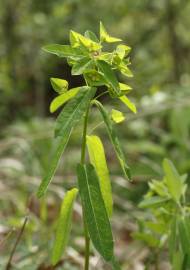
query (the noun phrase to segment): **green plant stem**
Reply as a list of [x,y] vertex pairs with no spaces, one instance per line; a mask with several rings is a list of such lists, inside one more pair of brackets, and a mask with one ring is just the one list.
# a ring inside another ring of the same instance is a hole
[[[83,211],[83,218],[85,242],[85,261],[84,270],[89,270],[89,266],[90,248],[90,240],[88,230],[85,219],[84,212],[84,208]],[[85,160],[86,143],[87,127],[89,111],[90,105],[89,105],[86,112],[84,120],[83,133],[82,141],[81,154],[81,163],[84,164]]]

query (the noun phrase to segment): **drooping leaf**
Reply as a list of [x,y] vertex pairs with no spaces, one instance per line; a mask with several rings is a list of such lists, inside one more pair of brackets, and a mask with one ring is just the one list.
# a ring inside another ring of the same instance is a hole
[[102,22],[100,22],[100,40],[101,42],[105,42],[109,43],[118,42],[122,41],[122,40],[118,38],[112,37],[108,34]]
[[53,99],[53,100],[50,105],[50,112],[52,113],[54,112],[61,106],[76,95],[79,92],[80,88],[81,87],[77,87],[77,88],[70,89],[69,91],[65,92],[57,97]]
[[116,97],[120,95],[121,95],[121,93],[118,81],[114,72],[111,68],[111,66],[106,62],[101,60],[97,60],[97,65],[100,70],[102,73],[104,77],[107,82],[108,86],[109,84],[110,86],[113,90]]
[[174,200],[179,201],[183,191],[183,184],[179,174],[178,173],[176,169],[171,161],[167,159],[164,159],[163,163],[163,167],[165,174],[165,180],[171,195],[172,196]]
[[68,102],[59,115],[56,121],[55,132],[55,136],[63,136],[64,132],[64,131],[68,126],[72,127],[76,125],[76,123],[80,120],[84,113],[90,101],[93,97],[96,89],[91,87],[85,86],[81,87],[78,93]]
[[74,201],[78,192],[78,189],[74,188],[73,189],[67,192],[64,197],[61,207],[61,209],[57,226],[55,240],[53,248],[52,256],[51,260],[53,265],[56,265],[61,258],[62,255],[67,245],[71,227],[71,223],[72,213]]
[[112,214],[113,207],[113,203],[111,187],[110,179],[104,149],[103,145],[99,137],[97,136],[87,136],[87,142],[88,150],[91,162],[95,168],[99,178],[100,183],[100,187],[108,215],[111,216]]
[[38,197],[42,197],[45,193],[54,175],[60,159],[63,152],[68,142],[71,133],[73,128],[81,118],[83,115],[87,107],[90,100],[94,96],[95,92],[95,88],[85,87],[81,87],[80,90],[76,96],[66,105],[58,118],[57,127],[57,131],[58,135],[55,140],[53,146],[52,152],[51,152],[49,165],[47,169],[47,172],[40,185],[37,194]]
[[124,96],[119,97],[120,100],[134,113],[136,113],[137,112],[135,104],[130,101],[127,97],[127,96],[124,95]]
[[118,111],[119,110],[112,109],[111,115],[112,119],[115,123],[120,123],[124,121],[125,119],[125,118],[122,112]]
[[120,145],[120,143],[117,136],[113,125],[107,113],[101,103],[96,100],[97,101],[93,101],[96,105],[100,111],[102,115],[104,121],[107,128],[108,134],[113,146],[117,157],[120,163],[122,169],[126,178],[127,178],[129,181],[131,177],[130,174],[130,169],[128,165],[127,164],[125,156]]
[[67,91],[68,87],[68,82],[65,80],[57,78],[51,78],[50,81],[53,88],[58,94],[61,94]]
[[76,62],[73,66],[71,71],[72,75],[80,75],[84,73],[88,72],[94,69],[94,65],[92,60],[88,57],[83,57],[85,58],[82,58]]
[[53,145],[53,147],[51,151],[50,159],[48,169],[47,167],[47,172],[42,180],[40,185],[38,189],[37,195],[39,198],[43,196],[47,190],[48,186],[50,183],[54,175],[60,159],[62,154],[63,153],[66,146],[70,137],[72,130],[72,129],[73,128],[67,127],[64,132],[63,136],[61,138],[60,136],[55,139]]
[[77,168],[78,181],[79,185],[79,191],[84,211],[85,218],[87,225],[90,237],[94,246],[106,261],[111,261],[113,257],[113,240],[111,228],[107,213],[102,195],[100,189],[99,180],[94,167],[90,164],[83,165],[79,164]]
[[80,54],[80,51],[68,45],[51,44],[50,45],[44,46],[42,49],[47,52],[50,53],[54,54],[60,57],[72,57],[81,58],[81,56],[83,56],[81,52]]

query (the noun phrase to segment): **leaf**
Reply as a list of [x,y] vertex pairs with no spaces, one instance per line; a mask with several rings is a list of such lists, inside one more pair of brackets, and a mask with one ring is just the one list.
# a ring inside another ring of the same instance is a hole
[[93,41],[97,43],[99,43],[99,41],[96,35],[94,34],[96,33],[91,32],[93,31],[87,30],[85,33],[85,37],[92,40]]
[[81,197],[82,205],[84,210],[85,220],[86,221],[90,237],[94,246],[106,261],[111,261],[113,257],[113,240],[111,228],[107,213],[100,189],[98,177],[93,166],[90,164],[83,165],[79,164],[77,167],[77,171],[79,187],[79,192]]
[[68,45],[51,44],[50,45],[44,46],[42,49],[47,52],[50,53],[54,54],[60,57],[72,57],[81,58],[79,57],[83,56],[81,52],[78,50]]
[[58,94],[61,94],[67,91],[68,87],[68,82],[65,80],[57,78],[50,78],[50,81],[53,88]]
[[152,196],[154,197],[147,198],[142,201],[139,205],[139,207],[143,208],[156,207],[157,207],[170,200],[168,199],[170,198],[164,198],[157,196]]
[[169,249],[169,253],[171,262],[173,261],[173,257],[175,253],[177,250],[177,239],[178,241],[177,237],[178,239],[177,230],[177,221],[176,217],[173,217],[170,226],[170,228],[168,242]]
[[115,96],[117,96],[121,95],[121,93],[118,81],[115,75],[115,74],[111,68],[111,66],[106,62],[101,60],[97,60],[97,65],[100,70],[104,76],[105,79],[109,85],[110,85],[114,92]]
[[112,109],[112,111],[111,116],[114,122],[119,123],[123,122],[125,119],[125,117],[122,112],[118,111],[119,110]]
[[56,235],[52,253],[52,258],[51,258],[53,266],[54,265],[56,265],[60,259],[67,245],[71,227],[71,223],[72,213],[74,201],[78,192],[78,189],[74,188],[73,189],[69,191],[65,194],[64,199],[62,203],[57,227],[56,231]]
[[104,122],[106,125],[110,140],[111,140],[113,146],[117,157],[120,163],[120,165],[124,173],[125,176],[129,181],[131,177],[130,174],[130,169],[126,161],[125,156],[120,145],[120,143],[116,134],[115,130],[109,117],[107,113],[101,103],[96,100],[93,101],[96,106],[97,106],[101,113],[103,118]]
[[123,83],[119,83],[120,91],[121,89],[122,93],[126,93],[125,94],[131,91],[133,89],[128,85]]
[[179,202],[181,196],[183,192],[183,184],[181,180],[180,176],[177,171],[173,164],[170,160],[166,159],[164,159],[163,164],[163,166],[165,174],[165,180],[168,187],[169,191],[171,195],[175,201]]
[[127,66],[124,62],[123,64],[123,60],[122,62],[119,66],[118,64],[118,69],[120,70],[122,74],[128,77],[133,77],[133,73],[131,71]]
[[105,42],[109,43],[118,42],[122,41],[122,40],[118,38],[112,37],[108,34],[102,22],[100,22],[100,40],[101,42]]
[[38,189],[37,195],[39,198],[43,196],[47,190],[48,186],[50,183],[54,175],[60,159],[62,154],[63,153],[66,146],[70,137],[72,130],[72,128],[68,127],[67,130],[66,128],[62,137],[58,137],[54,140],[53,145],[53,147],[51,151],[49,166],[48,166],[46,174],[42,180],[40,185]]
[[78,88],[74,88],[66,92],[65,92],[57,97],[53,99],[53,100],[50,105],[50,112],[52,113],[54,112],[61,106],[69,100],[71,99],[79,92],[80,88],[81,87],[76,87]]
[[186,255],[190,256],[190,233],[189,228],[187,224],[188,220],[184,218],[181,218],[178,223],[179,235],[182,249],[184,254],[188,254]]
[[74,127],[81,118],[86,110],[90,100],[93,98],[96,89],[86,86],[82,86],[84,87],[80,87],[80,91],[78,92],[76,96],[75,96],[68,102],[59,115],[56,121],[55,132],[55,137],[59,136],[63,136],[64,132],[64,131],[68,126],[73,127]]
[[73,65],[71,73],[73,74],[71,75],[80,75],[86,72],[88,72],[94,69],[94,64],[92,60],[88,57],[85,57],[79,60]]
[[129,46],[125,45],[121,45],[123,44],[119,45],[118,45],[116,49],[116,52],[119,57],[121,60],[124,59],[125,56],[130,52],[131,48]]
[[132,112],[136,114],[137,111],[136,108],[135,104],[130,101],[126,96],[122,96],[118,98],[132,111]]
[[60,159],[63,152],[68,142],[71,133],[73,128],[81,118],[83,115],[87,107],[90,100],[93,96],[95,93],[95,88],[85,87],[80,87],[80,91],[78,93],[64,108],[58,118],[57,129],[57,133],[61,136],[57,136],[53,144],[53,147],[49,164],[45,177],[43,178],[38,190],[37,195],[38,197],[42,197],[45,193],[54,175]]
[[103,145],[99,137],[97,136],[87,136],[87,142],[88,150],[91,162],[95,168],[99,178],[100,183],[100,187],[108,215],[109,216],[113,215],[112,214],[113,207],[113,203],[111,187],[110,179],[105,154]]

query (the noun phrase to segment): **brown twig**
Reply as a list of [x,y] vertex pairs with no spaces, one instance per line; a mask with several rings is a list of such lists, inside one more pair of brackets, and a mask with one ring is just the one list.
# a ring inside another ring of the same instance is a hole
[[7,264],[5,270],[10,270],[11,268],[11,263],[15,252],[18,244],[21,238],[25,228],[28,218],[27,215],[24,220],[23,224],[19,232],[16,240],[12,250],[10,254],[10,256]]

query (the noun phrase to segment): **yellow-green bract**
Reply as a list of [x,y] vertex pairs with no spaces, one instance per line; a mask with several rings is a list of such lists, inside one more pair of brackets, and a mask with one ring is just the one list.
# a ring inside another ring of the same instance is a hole
[[72,213],[74,201],[78,192],[78,189],[74,188],[72,190],[68,191],[65,195],[63,202],[62,202],[60,214],[57,227],[55,241],[53,248],[51,261],[52,259],[52,264],[55,265],[60,259],[65,249],[67,244],[71,226],[71,223]]
[[87,136],[87,145],[91,163],[93,164],[95,168],[99,178],[101,191],[105,204],[108,215],[111,216],[112,214],[113,207],[113,203],[111,187],[110,179],[104,149],[103,145],[99,137],[97,136]]

